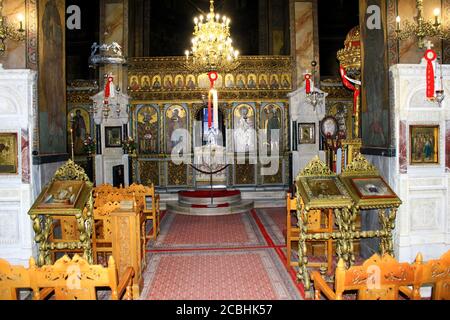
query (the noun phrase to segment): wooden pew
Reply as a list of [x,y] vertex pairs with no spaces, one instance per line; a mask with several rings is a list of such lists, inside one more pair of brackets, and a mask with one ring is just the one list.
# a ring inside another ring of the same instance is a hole
[[413,286],[415,278],[415,265],[407,263],[400,263],[387,254],[382,257],[376,254],[364,262],[362,266],[353,266],[346,270],[344,260],[340,258],[335,273],[335,277],[334,290],[327,284],[318,271],[313,271],[311,277],[314,283],[315,295],[315,300],[320,300],[322,294],[330,300],[342,300],[344,292],[357,290],[357,300],[397,300],[402,287],[409,286]]
[[51,290],[56,300],[97,300],[97,288],[103,287],[107,287],[111,289],[111,300],[133,300],[132,289],[134,271],[132,267],[128,267],[122,275],[118,279],[117,270],[113,257],[109,257],[108,267],[104,267],[100,265],[89,265],[87,261],[76,254],[71,260],[66,254],[64,257],[56,261],[55,265],[45,265],[41,267],[37,267],[33,259],[31,259],[29,269],[31,280],[31,286],[34,290],[35,294],[35,299],[42,299],[47,298],[49,294],[44,297],[39,293],[41,289]]
[[402,292],[412,299],[417,300],[421,299],[420,289],[425,286],[432,286],[432,293],[431,300],[450,300],[450,250],[442,255],[440,259],[430,260],[424,264],[422,254],[418,254],[415,261],[415,277],[413,289],[406,287],[401,288]]

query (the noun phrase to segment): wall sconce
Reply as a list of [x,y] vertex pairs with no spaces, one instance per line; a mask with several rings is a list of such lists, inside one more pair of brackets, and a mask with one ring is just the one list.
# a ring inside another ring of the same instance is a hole
[[16,41],[24,41],[26,36],[24,25],[25,18],[23,14],[19,14],[17,17],[19,24],[17,27],[9,24],[6,17],[3,16],[3,0],[0,0],[0,55],[4,55],[6,51],[6,47],[5,40],[9,39]]

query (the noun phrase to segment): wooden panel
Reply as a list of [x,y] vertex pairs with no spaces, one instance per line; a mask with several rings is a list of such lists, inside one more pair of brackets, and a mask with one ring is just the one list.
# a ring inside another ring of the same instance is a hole
[[[387,148],[390,144],[388,78],[387,35],[386,8],[386,1],[382,0],[360,0],[360,7],[361,52],[362,65],[361,70],[361,76],[363,85],[361,95],[362,108],[361,117],[361,125],[363,146],[375,148]],[[368,17],[367,7],[371,5],[376,5],[380,7],[381,23],[381,29],[369,29],[366,22]]]

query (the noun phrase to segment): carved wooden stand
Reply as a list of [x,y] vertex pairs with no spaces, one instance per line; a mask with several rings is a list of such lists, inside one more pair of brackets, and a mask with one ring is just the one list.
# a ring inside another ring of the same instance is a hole
[[[51,183],[55,181],[84,181],[85,183],[77,200],[73,208],[60,208],[56,207],[48,208],[44,208],[40,207],[47,190],[47,187],[43,190],[29,211],[30,218],[33,222],[33,227],[35,234],[35,240],[38,245],[39,253],[37,262],[39,266],[52,263],[50,253],[53,251],[83,251],[83,256],[89,263],[93,263],[93,259],[91,238],[93,227],[93,205],[92,190],[93,186],[83,169],[77,165],[70,159],[66,164],[57,170]],[[51,240],[52,226],[53,222],[58,219],[63,220],[72,219],[76,221],[76,227],[80,238],[76,242],[72,239]]]

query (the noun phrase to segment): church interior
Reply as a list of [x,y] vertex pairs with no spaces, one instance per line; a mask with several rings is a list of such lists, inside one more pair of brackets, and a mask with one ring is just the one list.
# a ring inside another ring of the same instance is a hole
[[0,300],[450,300],[450,0],[167,0],[0,0]]

